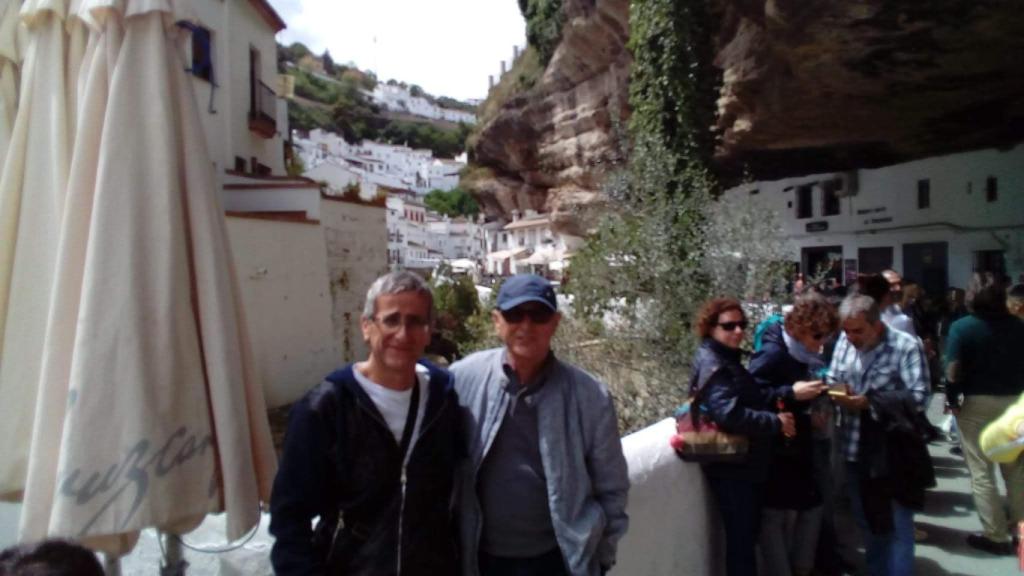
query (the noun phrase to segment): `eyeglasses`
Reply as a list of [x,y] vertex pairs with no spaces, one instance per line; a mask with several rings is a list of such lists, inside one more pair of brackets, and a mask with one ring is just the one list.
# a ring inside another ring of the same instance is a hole
[[737,327],[744,331],[748,327],[748,323],[745,319],[741,321],[727,322],[721,322],[716,325],[720,327],[725,331],[730,332],[734,331]]
[[396,312],[382,317],[373,316],[372,320],[378,323],[386,333],[392,333],[397,332],[404,326],[407,331],[424,330],[429,327],[429,320],[420,316],[412,315],[405,316],[403,320],[401,314]]
[[555,312],[545,307],[516,307],[509,310],[500,311],[503,318],[508,324],[518,324],[528,317],[533,324],[547,324],[554,317]]

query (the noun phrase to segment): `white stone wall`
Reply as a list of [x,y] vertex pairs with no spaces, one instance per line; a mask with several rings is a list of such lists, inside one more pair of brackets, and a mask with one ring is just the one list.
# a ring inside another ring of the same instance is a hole
[[388,271],[387,258],[387,232],[384,207],[359,204],[333,199],[321,199],[321,220],[326,247],[327,267],[332,303],[331,318],[335,337],[339,344],[340,356],[344,363],[366,358],[368,350],[362,338],[360,320],[367,290],[375,279]]
[[327,259],[322,230],[318,224],[230,217],[227,222],[229,237],[254,354],[255,368],[263,384],[269,408],[284,405],[297,399],[340,363],[339,346],[330,322],[331,304],[327,271]]
[[[802,249],[820,246],[841,246],[843,259],[857,259],[859,248],[893,247],[893,268],[903,271],[904,267],[904,245],[931,242],[948,242],[948,281],[950,286],[966,287],[972,272],[974,253],[983,250],[1005,250],[1007,272],[1016,281],[1024,271],[1024,144],[1005,151],[991,149],[930,158],[876,169],[830,174],[818,174],[775,181],[746,184],[727,191],[726,198],[736,201],[751,202],[777,213],[785,237],[790,240],[793,260],[799,262]],[[797,219],[797,187],[838,178],[848,181],[852,175],[856,183],[856,194],[841,199],[839,215],[824,216],[821,190],[816,187],[812,193],[812,218]],[[930,208],[918,208],[918,181],[928,179],[930,189]],[[989,177],[997,178],[998,198],[993,203],[986,200],[986,182]],[[809,222],[828,227],[824,232],[808,232]]]

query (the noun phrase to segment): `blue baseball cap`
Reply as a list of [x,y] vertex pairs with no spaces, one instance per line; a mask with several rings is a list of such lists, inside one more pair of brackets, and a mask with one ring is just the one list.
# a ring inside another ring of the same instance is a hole
[[552,285],[545,278],[532,274],[520,274],[508,278],[501,286],[497,299],[497,308],[502,311],[507,311],[515,307],[528,302],[538,302],[544,304],[553,311],[557,311],[557,299]]

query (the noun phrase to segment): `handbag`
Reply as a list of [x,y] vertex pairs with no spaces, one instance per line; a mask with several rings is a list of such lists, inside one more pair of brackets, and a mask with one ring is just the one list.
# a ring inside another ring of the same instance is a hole
[[738,463],[745,460],[749,449],[749,441],[746,436],[722,431],[703,409],[700,401],[703,390],[701,389],[675,411],[676,433],[669,442],[683,461],[701,463]]

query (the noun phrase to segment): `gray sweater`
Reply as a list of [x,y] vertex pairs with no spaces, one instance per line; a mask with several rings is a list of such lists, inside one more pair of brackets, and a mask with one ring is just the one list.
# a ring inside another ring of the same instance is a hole
[[[617,543],[627,529],[628,519],[625,511],[629,482],[612,400],[606,388],[589,374],[555,358],[554,364],[543,386],[536,392],[537,422],[542,463],[547,483],[547,494],[556,540],[572,576],[597,576],[614,564]],[[511,397],[507,389],[508,378],[503,369],[503,348],[475,353],[451,367],[463,412],[469,457],[460,476],[460,525],[464,576],[478,576],[478,552],[482,527],[481,511],[476,489],[477,477],[484,458],[490,449],[504,417]]]

